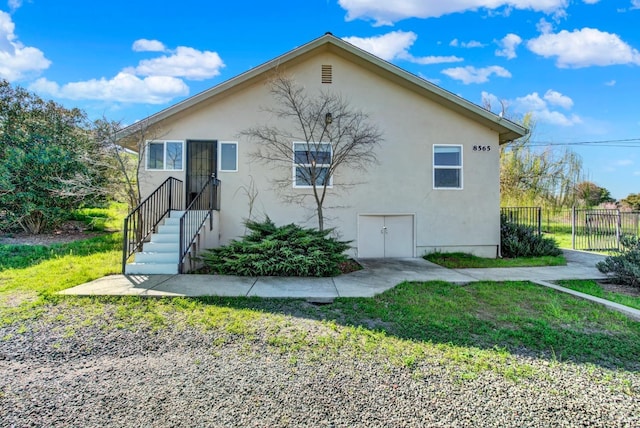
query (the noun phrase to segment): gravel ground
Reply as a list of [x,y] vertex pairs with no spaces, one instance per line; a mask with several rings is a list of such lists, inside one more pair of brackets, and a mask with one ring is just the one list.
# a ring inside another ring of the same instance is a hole
[[[284,351],[267,343],[267,335],[252,338],[184,326],[158,330],[133,331],[104,327],[109,323],[106,317],[83,328],[81,310],[68,308],[56,322],[30,321],[19,331],[17,326],[0,329],[0,426],[157,427],[225,426],[273,427],[286,426],[353,427],[361,426],[556,427],[575,426],[640,427],[640,375],[636,372],[618,372],[594,366],[576,365],[518,356],[517,362],[530,365],[537,373],[533,376],[513,381],[490,370],[480,371],[475,378],[464,380],[452,364],[443,363],[443,358],[428,359],[410,367],[400,367],[379,356],[359,360],[348,354],[327,354],[318,359],[318,353],[307,349]],[[314,334],[325,327],[308,320],[295,320],[295,325]]]

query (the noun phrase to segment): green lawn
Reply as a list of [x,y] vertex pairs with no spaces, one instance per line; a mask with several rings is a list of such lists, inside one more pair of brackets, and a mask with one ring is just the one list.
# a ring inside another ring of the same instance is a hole
[[[56,292],[110,274],[120,273],[121,269],[122,236],[120,232],[106,233],[103,235],[80,241],[49,246],[33,245],[0,245],[0,306],[7,306],[10,312],[18,315],[21,301],[30,306],[42,304]],[[100,209],[85,209],[73,214],[75,218],[89,223],[94,222],[96,230],[117,230],[122,220],[123,206],[115,204],[108,208]],[[24,312],[21,316],[29,316]]]
[[560,248],[568,249],[572,249],[572,237],[571,232],[567,233],[557,233],[549,234],[545,233],[544,236],[549,237],[554,239]]
[[566,360],[634,371],[640,370],[640,323],[595,304],[526,282],[482,282],[461,286],[444,282],[404,283],[374,298],[339,298],[331,305],[318,306],[294,299],[226,298],[173,298],[149,299],[134,297],[77,297],[55,295],[58,291],[120,270],[120,236],[115,233],[81,242],[48,248],[2,247],[0,275],[0,328],[6,341],[13,335],[27,333],[36,324],[62,330],[69,335],[79,334],[98,318],[108,319],[110,328],[159,330],[168,325],[189,325],[209,330],[222,346],[227,336],[241,337],[249,343],[259,341],[279,352],[288,353],[294,358],[297,349],[311,350],[321,359],[332,353],[348,353],[356,358],[383,357],[393,364],[410,367],[421,361],[450,365],[453,372],[465,379],[487,370],[515,379],[534,375],[529,366],[513,359],[513,353],[544,358],[551,362]]
[[448,268],[494,268],[517,267],[526,267],[557,266],[566,265],[566,259],[562,256],[555,256],[533,257],[507,259],[509,258],[498,259],[482,258],[465,253],[432,253],[424,256],[426,260]]
[[607,291],[599,284],[595,281],[589,280],[566,280],[562,281],[558,281],[558,285],[588,294],[608,300],[630,307],[640,310],[640,297],[635,297],[624,294]]

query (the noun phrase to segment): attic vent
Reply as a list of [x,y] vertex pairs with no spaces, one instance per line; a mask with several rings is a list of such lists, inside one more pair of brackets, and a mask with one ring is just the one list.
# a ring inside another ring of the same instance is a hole
[[322,65],[321,68],[321,80],[323,84],[331,84],[332,82],[332,65]]

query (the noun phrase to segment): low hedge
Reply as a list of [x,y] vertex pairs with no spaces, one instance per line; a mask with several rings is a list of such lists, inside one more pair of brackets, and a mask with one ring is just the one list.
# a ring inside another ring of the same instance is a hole
[[278,227],[267,217],[264,222],[246,221],[245,225],[251,232],[241,240],[233,240],[229,245],[208,250],[202,255],[202,260],[211,273],[244,276],[310,276],[317,277],[333,276],[341,274],[340,265],[349,259],[342,253],[349,248],[349,242],[338,240],[329,236],[333,230],[320,231],[291,224]]

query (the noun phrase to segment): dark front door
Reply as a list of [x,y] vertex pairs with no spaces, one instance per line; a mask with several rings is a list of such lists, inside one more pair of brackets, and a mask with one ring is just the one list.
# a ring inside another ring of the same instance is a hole
[[202,189],[210,177],[215,176],[217,169],[217,140],[187,140],[187,152],[186,197],[187,206],[190,204]]

